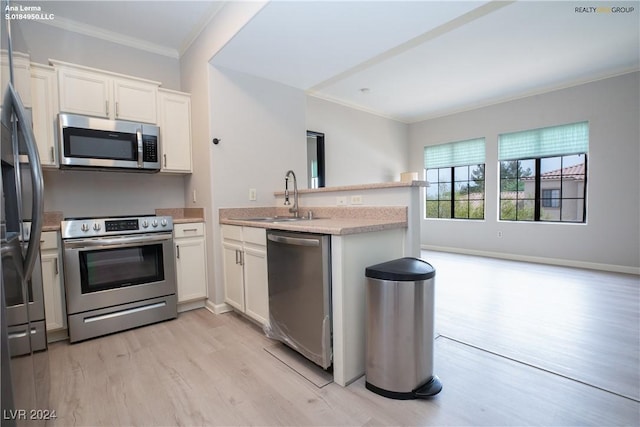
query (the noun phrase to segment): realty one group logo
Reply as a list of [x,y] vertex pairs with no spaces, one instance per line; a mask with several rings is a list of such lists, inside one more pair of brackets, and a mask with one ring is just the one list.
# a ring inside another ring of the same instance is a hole
[[632,6],[576,6],[574,10],[576,14],[577,13],[592,14],[592,13],[603,14],[629,14],[635,12],[636,8]]

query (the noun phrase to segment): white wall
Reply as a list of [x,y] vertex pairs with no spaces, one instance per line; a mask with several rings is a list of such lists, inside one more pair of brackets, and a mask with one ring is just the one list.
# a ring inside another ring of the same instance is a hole
[[45,171],[44,175],[45,195],[45,211],[62,211],[65,217],[73,217],[154,214],[155,208],[175,208],[182,207],[184,202],[184,186],[182,178],[168,175],[137,173],[83,171],[59,171]]
[[164,88],[180,90],[180,65],[178,59],[152,53],[69,31],[34,21],[19,21],[22,38],[27,46],[33,62],[48,64],[48,59],[53,59],[82,65],[161,82]]
[[[423,246],[459,251],[614,270],[640,273],[640,167],[640,130],[638,124],[640,113],[640,73],[636,72],[604,80],[413,124],[409,126],[411,170],[422,170],[424,146],[478,137],[486,137],[486,200],[485,221],[436,220],[423,220],[421,232]],[[574,122],[589,120],[590,138],[588,166],[587,224],[528,223],[498,222],[497,134]],[[502,231],[503,237],[497,238],[498,231]]]
[[[298,188],[307,188],[306,155],[305,100],[303,91],[271,81],[222,68],[212,67],[210,71],[210,80],[212,97],[211,126],[213,135],[221,139],[220,145],[212,145],[212,177],[215,207],[270,206],[275,204],[274,191],[284,189],[286,172],[290,169],[296,173]],[[249,188],[257,189],[257,201],[248,201]]]
[[409,164],[408,137],[408,128],[406,124],[334,103],[308,95],[306,104],[307,114],[307,129],[325,134],[326,182],[326,187],[395,181],[400,181],[400,172],[406,172]]

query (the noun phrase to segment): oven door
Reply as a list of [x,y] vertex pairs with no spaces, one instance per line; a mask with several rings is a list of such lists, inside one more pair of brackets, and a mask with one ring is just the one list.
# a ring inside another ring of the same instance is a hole
[[169,295],[176,293],[176,281],[173,254],[173,242],[171,233],[154,233],[141,235],[73,240],[63,241],[64,250],[65,282],[68,314],[72,314]]

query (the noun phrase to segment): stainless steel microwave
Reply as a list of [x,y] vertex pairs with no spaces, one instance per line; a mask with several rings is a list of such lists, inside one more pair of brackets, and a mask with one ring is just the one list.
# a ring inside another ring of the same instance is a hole
[[160,154],[159,127],[154,125],[118,120],[110,120],[63,113],[59,115],[60,168],[72,168],[150,172],[158,172],[160,168]]

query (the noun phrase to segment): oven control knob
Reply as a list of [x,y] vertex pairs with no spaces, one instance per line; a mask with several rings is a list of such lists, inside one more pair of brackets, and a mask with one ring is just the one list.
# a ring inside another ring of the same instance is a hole
[[153,220],[151,225],[153,226],[151,227],[155,227],[154,228],[158,226],[158,222],[157,220]]
[[84,223],[81,226],[81,231],[86,232],[90,230],[88,229],[90,229],[88,224]]
[[93,230],[95,231],[99,231],[101,229],[101,225],[99,223],[95,223],[93,226]]
[[149,225],[147,220],[143,220],[142,222],[142,226],[143,228],[147,228]]
[[162,227],[168,226],[167,225],[167,221],[166,219],[162,219],[160,223]]

